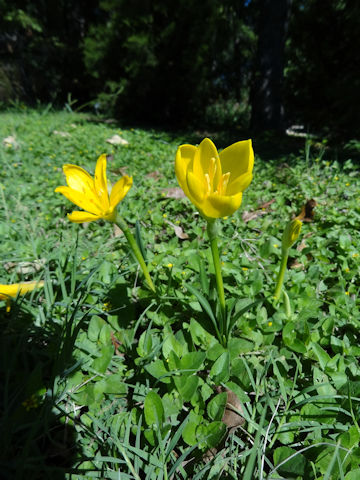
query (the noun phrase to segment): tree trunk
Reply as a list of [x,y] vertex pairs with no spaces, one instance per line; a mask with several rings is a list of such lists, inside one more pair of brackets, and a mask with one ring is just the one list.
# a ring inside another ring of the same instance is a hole
[[255,77],[252,88],[251,95],[252,114],[251,115],[251,126],[253,130],[284,130],[284,115],[282,101],[282,92],[284,61],[284,52],[285,44],[291,0],[260,0],[260,14],[258,28],[258,35],[259,33]]

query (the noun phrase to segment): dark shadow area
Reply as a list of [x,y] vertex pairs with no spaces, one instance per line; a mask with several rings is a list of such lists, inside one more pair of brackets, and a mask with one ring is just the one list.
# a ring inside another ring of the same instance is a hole
[[0,311],[0,325],[2,333],[0,343],[0,413],[0,467],[3,479],[63,479],[78,455],[76,443],[76,432],[56,407],[57,396],[55,385],[57,376],[72,359],[64,354],[61,326],[54,324],[41,327],[34,326],[34,317],[23,309],[20,300],[17,304],[14,302],[10,312],[6,313],[4,307]]

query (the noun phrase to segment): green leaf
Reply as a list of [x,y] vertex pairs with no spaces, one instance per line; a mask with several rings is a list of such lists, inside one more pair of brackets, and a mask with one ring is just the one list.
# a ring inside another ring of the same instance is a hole
[[104,393],[110,394],[123,395],[127,393],[127,385],[123,382],[123,378],[124,378],[122,374],[111,374],[113,375],[109,375],[107,378],[100,380],[102,381],[104,385],[104,390],[103,388]]
[[358,469],[352,470],[352,471],[347,473],[344,479],[345,480],[359,480],[360,478],[360,468],[356,468]]
[[327,364],[330,362],[331,358],[328,354],[319,344],[315,343],[311,343],[311,348],[315,354],[320,364],[322,370],[325,370]]
[[141,357],[145,357],[149,355],[151,353],[152,349],[152,340],[151,331],[145,330],[141,335],[139,339],[137,350],[138,355]]
[[105,324],[105,321],[100,317],[96,315],[93,315],[89,323],[88,330],[88,332],[87,332],[89,340],[94,341],[94,342],[98,340],[100,332],[102,328]]
[[226,386],[229,390],[233,391],[238,398],[240,402],[245,403],[250,401],[250,399],[246,393],[245,393],[241,387],[234,382],[232,381],[226,382]]
[[181,358],[180,363],[180,367],[182,375],[188,376],[193,374],[195,372],[200,368],[204,361],[206,356],[205,352],[191,352],[186,354]]
[[287,475],[292,474],[296,477],[300,476],[303,477],[305,470],[306,462],[306,458],[302,454],[298,454],[295,450],[287,446],[283,446],[275,449],[273,456],[274,461],[274,465],[277,466],[288,458],[295,455],[287,461],[276,470],[282,475]]
[[163,361],[159,359],[158,359],[153,362],[149,364],[144,367],[147,372],[154,377],[163,383],[170,383],[171,379],[170,381],[169,373]]
[[212,322],[216,333],[218,337],[219,338],[220,338],[220,334],[218,328],[217,322],[215,316],[207,299],[194,287],[190,285],[186,284],[185,283],[185,287],[196,297],[202,308],[208,315]]
[[91,366],[94,370],[100,373],[105,373],[106,370],[111,360],[114,353],[114,349],[113,345],[110,345],[106,346],[102,346],[101,349],[101,353],[100,357],[96,358],[93,362]]
[[198,376],[193,375],[189,377],[180,376],[182,377],[174,377],[174,382],[176,387],[184,402],[187,402],[191,400],[198,386],[199,380]]
[[231,359],[233,359],[237,357],[241,354],[249,352],[253,350],[254,348],[254,343],[245,339],[241,338],[231,338],[228,343],[228,347],[230,354]]
[[111,328],[109,324],[105,323],[101,329],[100,331],[99,338],[100,342],[104,345],[109,345],[111,342]]
[[161,426],[164,419],[164,410],[161,398],[156,392],[151,391],[145,396],[144,407],[145,420],[148,426],[154,425]]
[[217,395],[213,398],[210,401],[207,406],[207,410],[209,417],[213,420],[219,421],[222,419],[226,405],[227,401],[227,394],[228,393],[224,392]]
[[285,326],[283,330],[283,339],[285,344],[292,350],[298,353],[306,353],[307,351],[306,347],[303,342],[298,339],[295,327],[295,323],[293,322],[288,322]]
[[209,281],[209,277],[206,270],[204,261],[200,256],[199,259],[199,266],[200,282],[202,289],[202,290],[207,297],[209,294],[209,289],[210,285]]
[[168,358],[170,351],[174,351],[179,358],[187,352],[185,341],[184,343],[179,342],[176,338],[174,334],[171,332],[165,332],[164,335],[165,339],[163,343],[162,348],[163,354],[165,358]]
[[195,414],[193,410],[190,411],[190,412],[188,421],[183,430],[182,435],[183,438],[186,443],[190,446],[197,444],[197,442],[196,431],[198,427],[203,420],[203,418],[201,415]]
[[205,348],[209,348],[210,346],[215,340],[214,336],[212,335],[208,332],[201,326],[199,322],[198,322],[192,318],[190,321],[190,333],[193,341],[195,345],[200,345],[204,347]]
[[206,425],[200,424],[196,431],[196,436],[199,442],[199,447],[205,449],[217,447],[220,443],[224,437],[226,433],[226,427],[224,423],[220,421],[215,421]]
[[228,351],[225,351],[215,362],[212,367],[210,371],[210,375],[213,379],[216,384],[220,384],[221,382],[225,382],[229,380],[230,372],[230,356]]

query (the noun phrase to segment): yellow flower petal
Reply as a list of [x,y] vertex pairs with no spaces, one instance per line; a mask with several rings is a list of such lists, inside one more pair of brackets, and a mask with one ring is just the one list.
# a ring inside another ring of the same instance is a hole
[[0,284],[0,300],[8,300],[10,297],[15,298],[19,295],[23,295],[33,290],[38,287],[42,287],[45,283],[42,281],[32,281],[30,282],[26,282],[7,285]]
[[222,169],[224,173],[229,172],[231,173],[230,179],[230,183],[240,176],[248,172],[252,172],[254,163],[254,155],[252,147],[252,143],[250,139],[249,140],[241,141],[233,144],[220,152],[220,158]]
[[80,211],[73,211],[72,213],[67,215],[69,220],[74,223],[82,223],[94,221],[98,220],[103,217],[96,215],[95,215],[91,213]]
[[109,198],[107,186],[106,167],[106,155],[102,154],[97,161],[94,178],[94,182],[95,188],[97,195],[100,199],[103,210],[108,210],[109,206]]
[[112,189],[110,196],[110,209],[113,211],[120,201],[122,201],[130,189],[133,183],[133,178],[125,175],[121,179],[116,182]]
[[195,175],[199,177],[204,177],[205,174],[209,173],[210,163],[211,165],[211,159],[218,159],[219,156],[216,148],[213,142],[209,138],[205,138],[200,144],[196,151],[193,161],[190,167]]
[[251,182],[253,177],[252,172],[249,172],[244,174],[237,178],[235,178],[233,182],[230,181],[227,187],[226,193],[229,195],[234,195],[238,193],[242,192],[249,186]]
[[206,194],[205,182],[205,178],[196,176],[193,172],[189,171],[187,173],[187,184],[189,192],[189,198],[196,206],[202,203]]
[[215,194],[209,195],[206,202],[202,206],[203,212],[206,217],[211,218],[218,218],[228,216],[235,212],[240,206],[242,201],[242,194],[241,192],[236,195],[228,196]]
[[69,187],[75,190],[84,194],[88,194],[90,190],[94,195],[95,191],[94,180],[84,169],[75,165],[67,164],[63,166],[63,170],[66,177],[66,181]]
[[183,190],[186,196],[189,196],[189,192],[186,181],[186,175],[189,165],[193,160],[197,150],[196,146],[186,144],[181,146],[177,149],[175,161],[175,171],[178,182],[180,186]]
[[93,214],[101,216],[102,211],[100,207],[96,202],[96,198],[94,199],[93,195],[88,196],[77,191],[69,187],[63,186],[55,188],[55,192],[62,193],[66,198],[79,207]]

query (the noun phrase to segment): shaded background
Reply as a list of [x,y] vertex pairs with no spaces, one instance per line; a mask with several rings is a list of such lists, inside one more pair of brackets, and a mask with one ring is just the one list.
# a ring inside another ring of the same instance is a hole
[[75,109],[81,107],[116,118],[124,122],[150,123],[164,127],[231,128],[254,131],[273,130],[282,131],[289,125],[302,124],[304,131],[346,140],[359,137],[360,73],[359,59],[360,3],[356,0],[246,0],[204,0],[200,3],[194,0],[41,0],[35,2],[23,0],[0,0],[0,105],[4,107],[17,101],[32,105],[47,103],[62,107],[66,103]]

